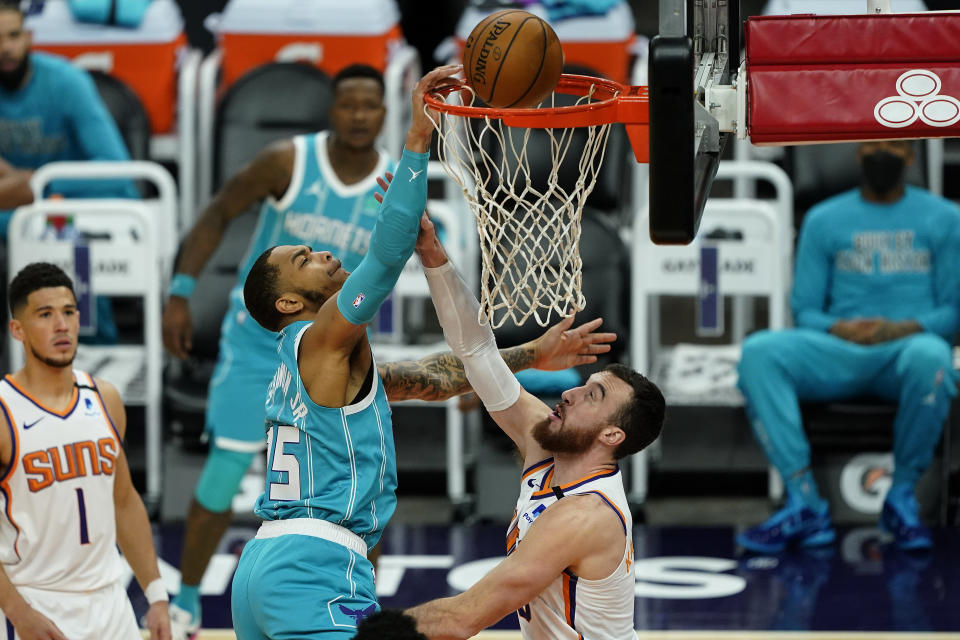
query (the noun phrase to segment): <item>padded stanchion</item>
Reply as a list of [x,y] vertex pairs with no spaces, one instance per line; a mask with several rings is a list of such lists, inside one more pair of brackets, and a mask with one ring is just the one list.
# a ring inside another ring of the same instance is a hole
[[769,16],[749,19],[746,27],[748,88],[748,131],[753,144],[783,144],[874,139],[951,137],[960,136],[960,50],[956,43],[960,28],[960,13],[930,13],[841,16]]

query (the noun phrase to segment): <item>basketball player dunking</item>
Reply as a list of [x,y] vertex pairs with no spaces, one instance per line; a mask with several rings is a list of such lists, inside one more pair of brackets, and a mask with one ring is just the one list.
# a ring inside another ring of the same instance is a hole
[[124,405],[115,386],[71,367],[77,348],[79,319],[72,281],[57,266],[37,262],[22,269],[9,285],[10,334],[25,345],[25,367],[0,381],[0,459],[3,469],[0,481],[3,514],[0,518],[0,608],[5,619],[6,638],[28,640],[130,640],[141,635],[121,577],[126,573],[116,548],[118,544],[151,604],[146,619],[152,640],[170,640],[167,594],[161,581],[146,511],[132,483],[122,444],[126,428]]
[[621,365],[612,365],[590,377],[583,386],[566,391],[554,411],[519,386],[499,355],[491,329],[478,323],[479,303],[449,262],[427,219],[417,247],[447,343],[462,362],[468,379],[498,425],[515,441],[525,461],[517,508],[507,534],[507,558],[469,590],[457,596],[435,600],[409,610],[420,631],[430,638],[468,638],[516,609],[524,639],[634,640],[633,618],[635,581],[633,571],[632,524],[617,460],[643,449],[659,435],[664,417],[664,398],[655,385],[638,373]]
[[239,640],[286,638],[342,640],[353,637],[357,621],[377,609],[372,567],[367,558],[368,547],[375,545],[395,508],[396,470],[389,405],[370,347],[365,328],[393,288],[413,250],[427,196],[427,165],[434,124],[424,110],[423,93],[450,80],[457,67],[441,67],[425,75],[413,90],[412,120],[397,171],[399,177],[385,194],[370,241],[370,248],[351,274],[327,251],[313,251],[307,246],[283,245],[266,250],[255,260],[245,280],[243,298],[251,317],[267,330],[277,332],[275,374],[265,396],[268,465],[264,491],[254,510],[264,521],[255,539],[246,544],[233,580],[232,607],[234,626]]
[[[230,297],[230,308],[223,320],[217,367],[211,380],[206,416],[211,446],[187,516],[180,568],[182,578],[181,589],[170,605],[173,640],[194,638],[200,626],[200,582],[222,535],[232,519],[231,502],[256,452],[266,447],[263,426],[264,396],[276,369],[276,336],[249,318],[242,296],[243,282],[255,259],[274,244],[309,245],[316,251],[328,250],[336,254],[347,271],[354,270],[366,253],[377,214],[377,177],[394,170],[394,162],[373,145],[384,118],[382,74],[365,65],[352,65],[341,70],[333,80],[333,103],[330,109],[331,130],[273,143],[226,183],[195,223],[181,251],[174,282],[190,284],[220,241],[224,227],[259,200],[264,200],[257,229]],[[438,402],[470,389],[458,363],[448,352],[416,361],[377,363],[388,400],[422,399]],[[561,322],[531,344],[504,349],[504,357],[514,370],[526,368],[562,369],[578,363],[579,346],[596,348],[607,336],[586,333],[587,344],[572,339],[574,330]],[[165,343],[175,357],[188,356],[192,322],[186,291],[172,285],[163,320]]]

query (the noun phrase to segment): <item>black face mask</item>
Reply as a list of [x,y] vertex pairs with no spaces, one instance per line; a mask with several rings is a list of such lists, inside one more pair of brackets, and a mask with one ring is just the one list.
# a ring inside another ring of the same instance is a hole
[[862,167],[865,181],[870,190],[879,196],[883,196],[895,190],[901,186],[905,167],[905,162],[902,157],[886,151],[877,151],[862,157]]
[[19,65],[12,71],[8,72],[0,72],[0,87],[9,92],[16,91],[20,86],[29,69],[29,53],[23,59]]

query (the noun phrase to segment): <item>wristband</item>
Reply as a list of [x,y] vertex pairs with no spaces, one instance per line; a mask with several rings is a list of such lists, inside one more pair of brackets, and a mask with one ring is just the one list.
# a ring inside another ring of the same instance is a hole
[[168,602],[169,600],[167,591],[161,578],[155,578],[144,590],[144,594],[149,604],[151,605],[157,602]]
[[176,273],[171,280],[169,287],[169,295],[182,297],[188,299],[192,296],[196,286],[196,278],[187,274],[181,273]]

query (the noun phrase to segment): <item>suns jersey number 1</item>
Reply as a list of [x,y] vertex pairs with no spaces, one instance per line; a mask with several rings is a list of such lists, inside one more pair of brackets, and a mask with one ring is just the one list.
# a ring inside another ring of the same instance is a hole
[[0,499],[3,510],[0,520],[0,561],[13,584],[66,591],[92,591],[116,582],[124,572],[116,545],[116,529],[113,491],[116,462],[121,450],[121,441],[91,376],[81,371],[74,371],[76,384],[71,402],[64,411],[52,411],[33,398],[8,375],[0,383],[0,406],[8,424],[0,423],[0,427],[9,429],[12,446],[10,462],[0,477]]
[[[524,640],[547,638],[554,640],[635,640],[636,634],[633,627],[635,590],[633,563],[632,522],[620,472],[616,470],[598,473],[560,487],[563,496],[594,494],[602,498],[619,517],[625,533],[623,554],[620,564],[609,576],[600,580],[586,580],[566,570],[532,601],[517,611]],[[541,513],[558,499],[551,485],[554,467],[551,457],[524,470],[516,511],[507,533],[507,554],[511,554],[523,540],[525,533]]]

